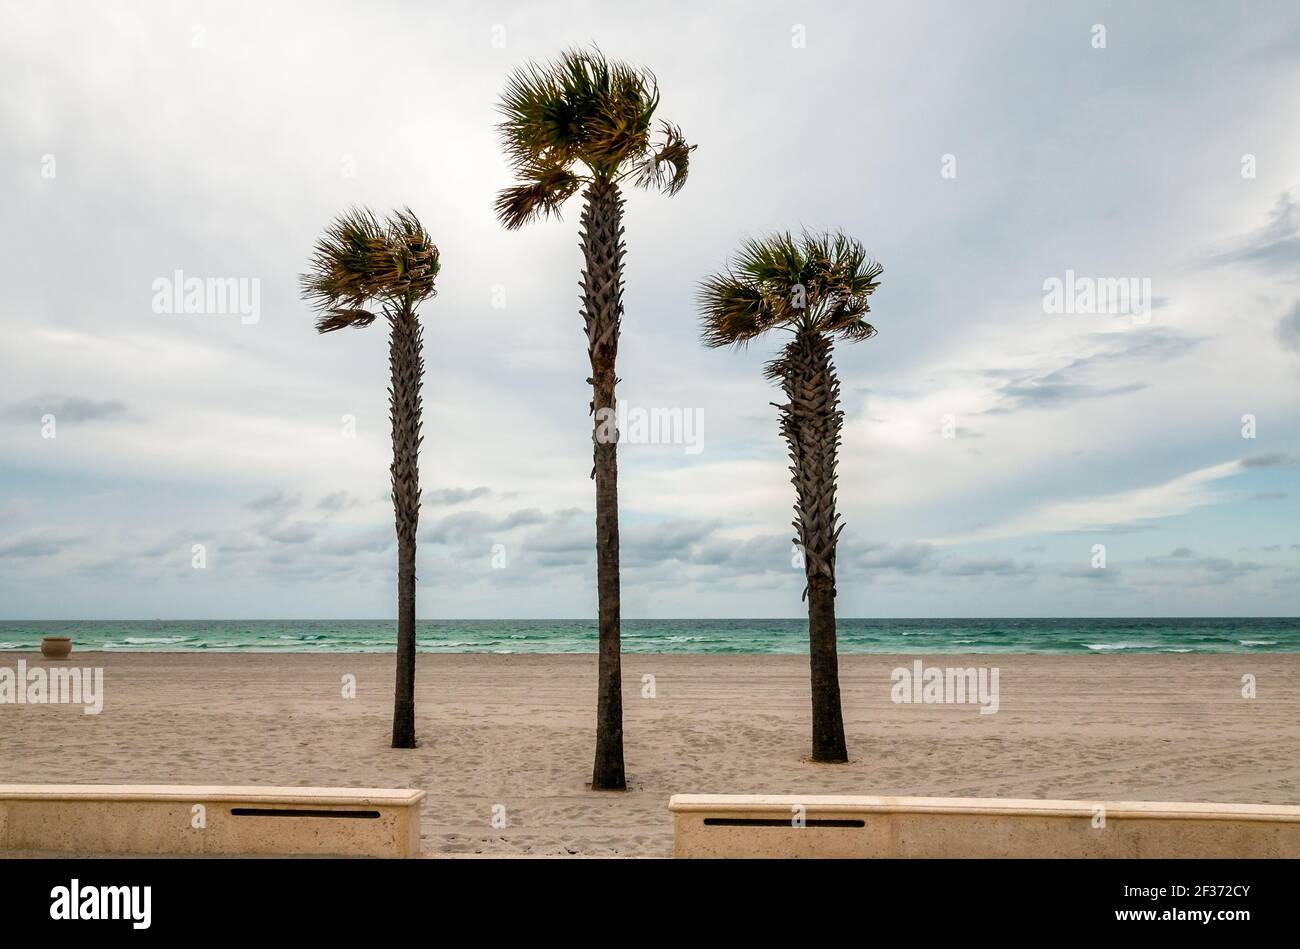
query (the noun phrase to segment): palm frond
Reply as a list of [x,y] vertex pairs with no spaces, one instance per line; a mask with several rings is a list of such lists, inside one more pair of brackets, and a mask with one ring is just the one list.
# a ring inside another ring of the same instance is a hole
[[376,318],[376,314],[361,308],[341,308],[322,311],[318,316],[315,323],[317,331],[322,334],[349,327],[356,328],[363,328],[373,323]]
[[697,147],[687,143],[679,127],[666,121],[660,121],[662,141],[652,147],[648,154],[635,164],[628,173],[635,185],[646,189],[654,187],[672,197],[684,186],[688,175],[690,154]]
[[730,345],[743,345],[773,326],[777,316],[769,302],[758,288],[730,273],[713,275],[701,282],[697,295],[701,312],[702,340],[710,349]]
[[[804,327],[858,341],[874,336],[876,329],[862,318],[869,310],[868,298],[878,287],[883,268],[867,256],[861,243],[841,232],[815,233],[805,231],[798,239],[786,231],[743,241],[727,271],[707,278],[700,284],[699,303],[703,341],[708,347],[742,344],[777,326]],[[770,376],[780,378],[779,358],[767,367]]]
[[529,163],[543,157],[565,163],[572,161],[576,150],[577,115],[573,112],[572,103],[563,98],[551,67],[530,64],[517,70],[508,77],[505,90],[497,107],[504,119],[498,126],[503,145],[512,162]]
[[534,163],[521,173],[523,183],[504,189],[498,194],[495,204],[496,216],[507,229],[517,229],[533,220],[553,216],[560,218],[563,204],[582,184],[581,178],[559,165],[540,163]]
[[804,258],[799,247],[787,231],[770,235],[763,239],[750,238],[743,241],[734,263],[734,269],[742,278],[761,288],[791,287],[804,281],[806,277]]
[[440,269],[440,253],[418,218],[409,207],[390,213],[386,227],[390,265],[384,274],[386,295],[392,297],[401,296],[414,301],[423,300],[436,294],[434,284]]
[[363,328],[375,321],[378,309],[400,304],[412,307],[435,293],[434,283],[440,267],[439,252],[415,214],[408,208],[395,212],[383,223],[369,209],[353,207],[338,216],[326,229],[312,251],[308,271],[300,276],[301,294],[317,312],[316,329],[323,334],[348,327]]
[[499,219],[510,229],[537,218],[559,214],[561,204],[588,180],[614,181],[630,176],[643,187],[656,186],[672,195],[684,185],[691,149],[675,126],[661,121],[662,143],[652,142],[654,116],[660,101],[657,81],[651,71],[607,58],[598,47],[566,50],[555,62],[525,65],[510,75],[497,107],[502,119],[497,128],[507,157],[519,181],[499,194],[495,205]]
[[584,121],[582,160],[596,174],[609,179],[616,177],[625,163],[638,161],[649,151],[653,117],[659,103],[657,83],[652,73],[621,62],[608,60],[597,50],[582,57],[586,74],[578,87],[584,95],[590,96],[591,107]]

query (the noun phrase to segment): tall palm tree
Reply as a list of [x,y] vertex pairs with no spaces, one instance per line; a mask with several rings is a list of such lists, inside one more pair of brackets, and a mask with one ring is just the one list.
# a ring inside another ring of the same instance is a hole
[[743,346],[770,329],[786,330],[793,336],[766,368],[766,377],[780,384],[787,401],[779,406],[781,431],[787,443],[796,495],[795,541],[802,551],[807,584],[804,593],[808,603],[813,729],[813,761],[847,762],[838,674],[835,615],[835,553],[841,526],[836,510],[836,464],[843,414],[839,407],[839,382],[831,359],[833,338],[862,341],[876,333],[863,317],[869,311],[868,298],[877,288],[882,267],[867,257],[860,243],[842,234],[804,234],[797,240],[787,233],[746,241],[726,271],[703,280],[699,296],[704,342],[708,347]]
[[416,747],[414,712],[415,654],[416,536],[420,504],[419,461],[423,377],[422,332],[416,307],[436,294],[434,283],[440,268],[439,253],[420,221],[409,209],[394,212],[382,223],[369,210],[353,208],[337,217],[314,247],[309,272],[301,276],[302,295],[317,309],[316,329],[323,334],[349,327],[365,328],[381,313],[389,324],[390,408],[393,460],[390,470],[398,550],[398,605],[396,675],[392,748]]
[[519,183],[500,192],[495,205],[498,218],[508,230],[551,215],[559,217],[564,202],[581,188],[583,194],[580,239],[585,265],[581,278],[583,319],[591,371],[594,461],[592,475],[596,483],[596,537],[599,637],[597,735],[592,789],[625,788],[622,732],[619,547],[615,411],[616,359],[623,306],[623,184],[657,189],[672,196],[685,184],[691,149],[676,126],[660,120],[656,137],[652,119],[659,103],[658,85],[651,72],[607,59],[598,49],[566,51],[557,62],[520,68],[510,76],[499,109],[504,118],[499,127],[505,151]]

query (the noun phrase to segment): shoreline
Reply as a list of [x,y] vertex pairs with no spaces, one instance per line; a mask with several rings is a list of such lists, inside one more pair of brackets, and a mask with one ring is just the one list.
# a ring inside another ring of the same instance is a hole
[[[186,783],[417,787],[428,792],[421,821],[425,854],[668,856],[673,835],[666,802],[672,793],[833,793],[1300,804],[1300,654],[852,654],[839,658],[850,764],[818,766],[807,761],[810,720],[807,655],[633,653],[623,657],[628,792],[594,793],[587,789],[594,747],[595,655],[586,654],[423,653],[417,662],[417,749],[389,749],[393,676],[391,653],[74,652],[68,660],[46,662],[36,652],[0,654],[0,667],[103,667],[103,710],[94,716],[73,705],[0,705],[0,773],[11,783]],[[919,661],[928,666],[998,669],[997,713],[982,713],[978,704],[894,702],[892,672]],[[1256,697],[1241,696],[1245,675],[1255,676]],[[343,698],[345,676],[355,676],[356,698]],[[493,827],[494,814],[505,813],[506,827]]]

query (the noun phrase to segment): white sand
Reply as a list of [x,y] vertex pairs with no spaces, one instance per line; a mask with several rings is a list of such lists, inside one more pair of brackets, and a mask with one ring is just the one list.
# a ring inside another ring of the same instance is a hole
[[[393,662],[390,655],[300,654],[271,655],[78,653],[71,663],[104,667],[106,698],[102,715],[84,715],[79,707],[0,705],[0,782],[279,784],[412,787],[427,790],[422,843],[428,853],[669,855],[673,838],[666,800],[674,792],[850,793],[1243,802],[1300,804],[1300,655],[925,656],[926,664],[999,667],[1000,711],[982,716],[977,707],[892,704],[890,670],[916,657],[850,656],[840,660],[851,763],[841,767],[809,764],[808,660],[793,656],[625,656],[626,793],[594,793],[586,789],[593,758],[595,656],[420,655],[417,702],[420,749],[389,749]],[[1258,698],[1241,698],[1241,676],[1257,676]],[[341,698],[343,675],[357,676],[357,699]],[[8,653],[0,666],[39,662],[38,655]],[[656,698],[641,698],[643,673],[655,675]],[[504,804],[508,827],[491,827],[494,804]]]

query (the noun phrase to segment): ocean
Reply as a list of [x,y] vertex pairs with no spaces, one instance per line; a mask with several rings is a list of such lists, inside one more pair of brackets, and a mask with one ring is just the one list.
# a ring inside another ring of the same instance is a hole
[[[1300,652],[1300,618],[1180,618],[838,619],[838,644],[840,653],[1217,653]],[[68,635],[77,650],[269,652],[385,652],[394,650],[395,623],[391,620],[197,621],[0,621],[0,651],[37,649],[42,635]],[[659,620],[623,620],[622,647],[628,653],[806,654],[807,623],[797,619]],[[590,653],[596,650],[597,630],[595,620],[423,620],[416,623],[419,652],[552,653]]]

